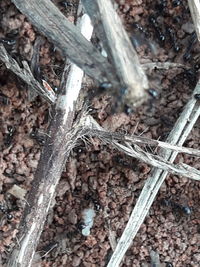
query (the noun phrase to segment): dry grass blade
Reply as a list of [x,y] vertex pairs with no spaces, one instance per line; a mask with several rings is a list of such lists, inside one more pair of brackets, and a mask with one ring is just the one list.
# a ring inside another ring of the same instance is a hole
[[[127,139],[132,141],[132,138],[123,137],[121,134],[116,133],[110,133],[98,130],[96,130],[93,128],[102,129],[98,124],[93,118],[89,116],[88,119],[86,128],[87,127],[92,127],[86,131],[84,133],[90,136],[95,136],[99,138],[104,142],[111,144],[119,150],[126,154],[130,156],[138,159],[152,166],[169,172],[173,174],[178,175],[184,176],[195,180],[200,180],[200,171],[197,170],[185,164],[178,164],[176,165],[164,159],[160,156],[149,153],[143,150],[138,146],[135,143],[132,147],[132,145],[126,141],[122,144],[116,141],[115,142],[115,137],[118,140],[123,141]],[[120,140],[120,136],[122,137]],[[166,145],[167,147],[167,143],[165,143]],[[172,147],[175,148],[175,146]]]
[[[132,242],[145,218],[148,213],[151,206],[160,188],[168,173],[167,171],[164,171],[157,168],[153,168],[148,178],[137,202],[132,212],[128,222],[122,235],[112,256],[107,266],[110,267],[115,267],[119,266],[125,254]],[[170,142],[171,144],[182,145],[186,139],[192,129],[200,114],[200,106],[196,99],[192,96],[190,100],[189,100],[171,132],[168,138],[167,137],[167,142]],[[163,149],[161,153],[162,157],[167,160],[173,162],[179,152],[170,152]],[[200,83],[198,83],[193,94],[200,93]]]
[[103,131],[103,129],[99,127],[100,130],[94,129],[90,130],[90,134],[92,134],[99,137],[103,139],[109,140],[113,140],[131,143],[132,144],[139,144],[146,145],[163,148],[176,151],[180,153],[185,153],[194,156],[200,157],[200,150],[196,149],[179,146],[170,144],[171,143],[164,142],[157,140],[150,139],[145,137],[133,135],[130,136],[119,133]]

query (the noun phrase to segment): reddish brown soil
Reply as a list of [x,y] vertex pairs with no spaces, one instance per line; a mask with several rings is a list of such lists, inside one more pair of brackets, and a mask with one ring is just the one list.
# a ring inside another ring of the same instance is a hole
[[[95,138],[87,143],[80,143],[72,152],[57,189],[57,194],[54,207],[49,213],[37,250],[35,266],[85,266],[89,267],[98,266],[105,266],[112,254],[112,250],[123,231],[151,168],[145,164],[124,155]],[[152,70],[148,75],[151,87],[155,88],[158,96],[154,97],[149,96],[149,100],[140,107],[133,110],[128,114],[120,112],[111,115],[110,108],[114,93],[108,92],[99,95],[91,100],[91,112],[95,119],[105,128],[114,131],[141,134],[146,137],[164,140],[178,117],[195,86],[198,76],[198,71],[194,71],[195,64],[199,63],[199,57],[200,46],[196,43],[191,51],[191,58],[184,62],[183,58],[192,34],[193,28],[187,2],[183,0],[178,7],[174,7],[171,1],[129,0],[117,0],[118,10],[126,28],[132,38],[140,57],[141,62],[167,62],[182,63],[190,69],[190,73],[186,69]],[[14,216],[9,221],[6,213],[0,212],[1,217],[0,228],[0,266],[4,266],[12,244],[17,242],[15,238],[24,205],[22,201],[8,194],[8,190],[15,184],[29,191],[42,147],[36,140],[30,138],[30,134],[36,127],[41,132],[46,132],[51,111],[50,106],[38,97],[34,101],[29,102],[26,86],[12,74],[1,63],[0,68],[0,105],[0,145],[1,149],[0,160],[0,203]],[[122,266],[150,266],[150,251],[154,250],[158,252],[162,266],[191,267],[200,267],[200,183],[186,178],[170,175],[164,183],[144,223],[127,253]],[[2,0],[0,4],[1,15],[0,30],[0,38],[4,38],[10,32],[17,29],[17,34],[13,37],[17,42],[12,46],[6,45],[9,52],[16,56],[19,61],[23,58],[27,60],[31,59],[35,38],[40,34],[30,24],[24,16],[17,11],[10,1]],[[40,51],[40,58],[41,76],[53,87],[58,87],[62,73],[63,61],[62,56],[58,51],[54,51],[52,44],[46,40]],[[90,236],[86,237],[80,234],[83,226],[82,215],[83,210],[89,207],[94,209],[96,214]],[[199,120],[185,143],[187,147],[199,148]],[[198,158],[180,154],[177,158],[176,162],[183,162],[200,169]],[[76,5],[75,1],[67,1],[71,4],[66,9],[55,1],[70,21],[74,20],[73,16]],[[176,48],[166,31],[167,27],[173,28],[180,50],[175,53]],[[151,14],[156,16],[159,27],[159,33],[149,21]],[[192,213],[188,216],[179,207],[190,207]],[[163,206],[163,199],[167,199],[176,205]],[[162,33],[166,39],[163,43],[158,39]],[[9,126],[15,127],[13,137],[10,136],[11,129]],[[155,6],[162,2],[168,4],[163,10],[162,5]],[[138,29],[139,24],[144,30]],[[156,9],[160,9],[158,15]],[[117,101],[123,101],[123,97]]]

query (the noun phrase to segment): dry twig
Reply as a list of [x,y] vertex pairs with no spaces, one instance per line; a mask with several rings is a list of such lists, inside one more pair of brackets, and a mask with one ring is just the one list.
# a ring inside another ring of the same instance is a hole
[[115,69],[122,85],[124,85],[130,90],[128,95],[130,104],[130,94],[133,105],[145,98],[145,93],[144,89],[148,89],[148,83],[146,75],[141,66],[136,52],[123,26],[120,18],[114,8],[111,0],[81,0],[86,10],[94,24],[95,28],[97,27],[96,32],[97,35],[104,45],[104,47],[110,58],[109,58],[115,67]]
[[3,45],[4,44],[0,44],[0,60],[6,65],[7,69],[9,69],[24,81],[30,88],[34,90],[45,99],[50,103],[54,103],[56,99],[56,96],[53,90],[48,90],[40,85],[40,84],[34,77],[29,67],[27,62],[25,61],[22,62],[23,66],[23,68],[20,68],[18,64],[7,52]]
[[[19,243],[14,249],[11,255],[7,266],[11,267],[27,267],[31,265],[36,248],[52,201],[54,197],[56,185],[57,185],[67,158],[76,141],[81,135],[78,125],[75,125],[72,129],[76,102],[80,90],[83,73],[81,69],[74,65],[69,67],[67,63],[63,76],[63,83],[61,92],[58,97],[54,112],[55,112],[49,127],[47,138],[45,145],[40,158],[33,183],[27,199],[28,205],[26,205],[20,225],[18,237]],[[88,38],[92,35],[92,28],[89,17],[87,15],[83,15],[81,21],[81,29],[86,33]]]
[[82,69],[87,74],[98,81],[103,82],[107,81],[112,82],[115,87],[119,87],[119,82],[116,74],[114,69],[107,59],[101,55],[99,51],[87,40],[73,24],[69,22],[66,18],[52,2],[48,0],[11,0],[16,6],[30,21],[33,25],[57,47],[63,52],[64,56],[70,59],[74,63]]
[[141,65],[144,70],[160,69],[164,69],[177,68],[189,69],[190,67],[187,66],[180,63],[164,62],[150,62],[146,63],[142,63]]

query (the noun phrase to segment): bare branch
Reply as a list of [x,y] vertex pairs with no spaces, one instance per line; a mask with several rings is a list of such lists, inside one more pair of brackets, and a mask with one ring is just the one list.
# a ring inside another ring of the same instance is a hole
[[[11,255],[7,266],[12,267],[27,267],[31,265],[36,248],[52,201],[54,197],[56,187],[58,183],[64,166],[71,150],[74,146],[77,140],[82,135],[78,125],[73,125],[76,101],[78,97],[81,86],[83,71],[73,64],[69,67],[68,63],[64,71],[62,83],[62,89],[57,101],[55,108],[55,113],[50,124],[47,136],[48,137],[42,151],[40,160],[36,171],[34,180],[32,183],[32,187],[28,195],[26,207],[20,224],[18,238],[19,242],[14,249]],[[91,37],[92,29],[89,18],[86,14],[82,16],[81,28],[87,37]]]
[[87,12],[90,16],[94,24],[97,29],[96,33],[101,41],[103,42],[106,51],[111,58],[109,58],[115,67],[118,77],[120,78],[121,84],[124,84],[129,90],[128,98],[130,104],[130,94],[131,96],[131,100],[134,106],[135,105],[143,99],[145,98],[145,93],[144,89],[148,89],[148,83],[146,75],[141,66],[136,52],[133,47],[129,38],[123,26],[120,18],[114,8],[111,0],[81,0]]
[[103,57],[100,53],[80,32],[76,26],[69,22],[66,18],[52,2],[48,0],[11,0],[16,6],[23,14],[27,16],[31,23],[43,34],[57,47],[62,51],[65,57],[67,57],[75,64],[85,71],[85,73],[97,80],[97,81],[102,82],[108,81],[113,83],[114,86],[119,87],[119,82],[116,74],[114,69],[111,64],[108,63],[107,59]]

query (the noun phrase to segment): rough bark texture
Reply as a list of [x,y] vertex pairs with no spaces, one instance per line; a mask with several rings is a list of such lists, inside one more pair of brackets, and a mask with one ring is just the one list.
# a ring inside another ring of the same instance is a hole
[[108,55],[111,55],[111,60],[115,67],[117,74],[120,79],[121,84],[123,84],[128,88],[129,92],[128,97],[131,95],[133,105],[136,105],[145,95],[144,89],[148,88],[147,78],[139,62],[138,56],[131,43],[130,39],[127,34],[123,26],[120,18],[114,8],[110,0],[82,0],[83,3],[87,12],[93,21],[94,25],[98,27],[96,32],[100,40],[103,42],[104,46],[108,53]]
[[[32,187],[28,195],[26,207],[20,224],[18,238],[19,242],[13,251],[9,261],[8,266],[13,267],[21,266],[26,267],[31,265],[40,236],[52,201],[55,193],[55,190],[61,176],[62,171],[71,150],[80,136],[80,128],[76,124],[72,129],[75,109],[75,104],[80,90],[83,73],[78,67],[72,64],[69,70],[69,64],[66,64],[62,81],[62,90],[58,98],[48,132],[46,142],[39,161]],[[83,28],[85,36],[90,38],[92,33],[92,29],[88,15],[83,15],[81,28]]]
[[74,25],[68,21],[65,17],[51,1],[47,0],[14,0],[12,1],[21,12],[27,16],[27,17],[34,26],[50,40],[54,43],[53,44],[61,50],[65,56],[69,57],[70,60],[85,71],[85,73],[92,77],[100,82],[109,81],[115,86],[119,86],[115,72],[112,66],[108,63],[106,58],[104,58],[90,42],[86,40],[86,39]]
[[71,124],[72,113],[68,115],[70,122],[63,125],[62,120],[63,114],[62,110],[57,110],[54,118],[52,121],[48,134],[49,136],[42,153],[31,189],[27,199],[27,205],[20,224],[18,240],[19,239],[18,247],[15,248],[8,264],[8,266],[30,266],[40,237],[53,196],[64,166],[66,157],[68,156],[76,135],[73,136],[69,135],[69,131]]

